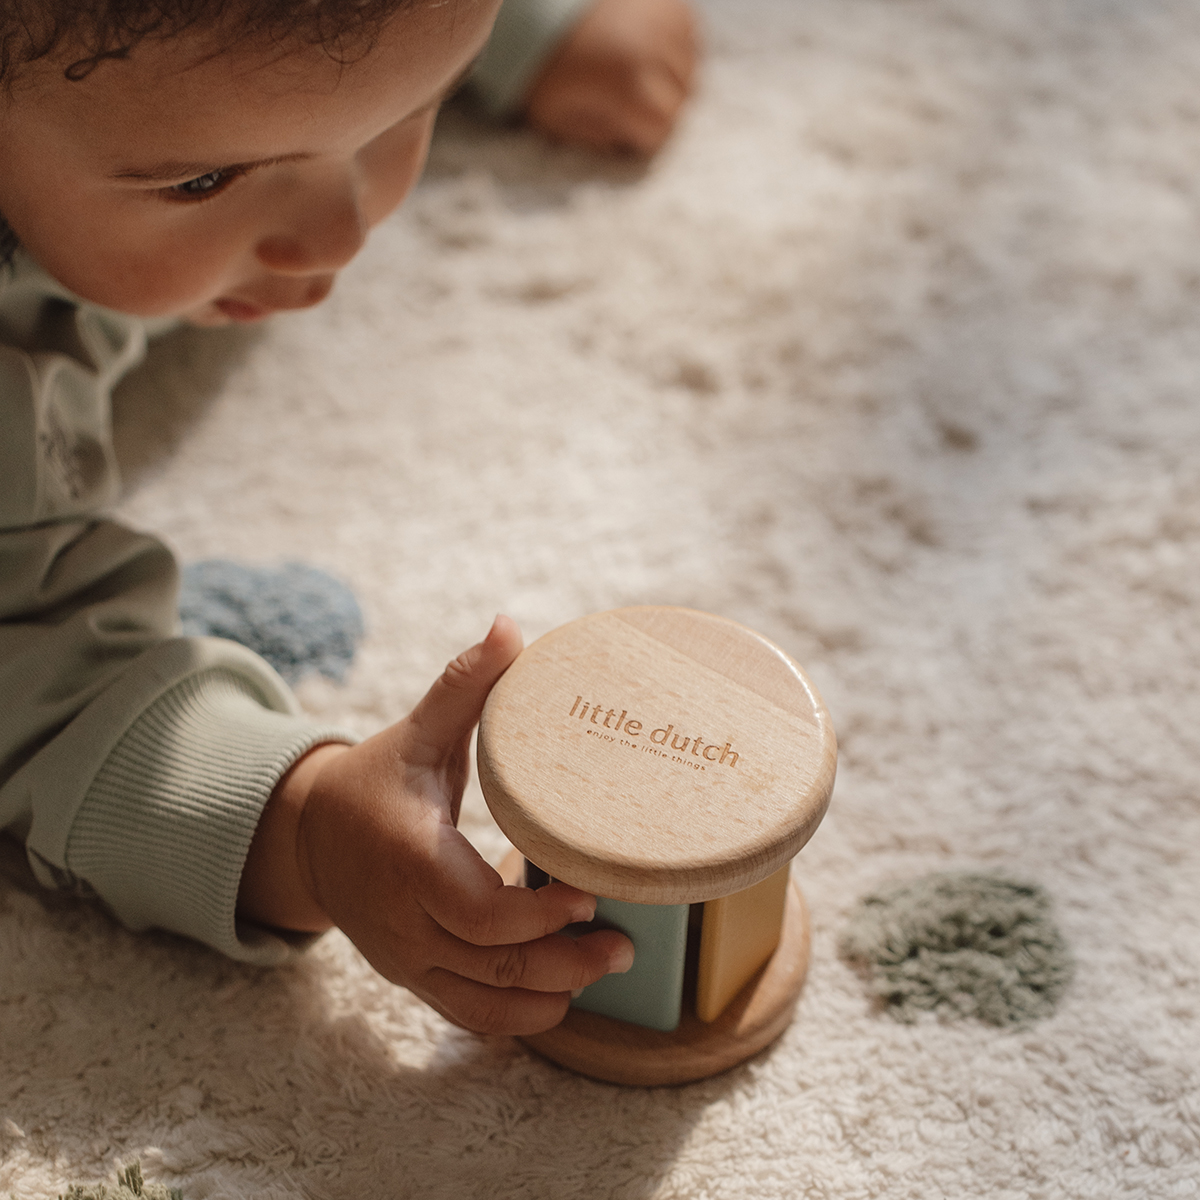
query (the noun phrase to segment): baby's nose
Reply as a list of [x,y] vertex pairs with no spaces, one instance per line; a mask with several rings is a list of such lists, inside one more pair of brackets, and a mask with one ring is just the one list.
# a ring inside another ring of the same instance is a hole
[[260,239],[256,246],[256,256],[261,264],[269,270],[284,274],[309,274],[338,271],[355,256],[366,240],[368,225],[351,190],[347,188],[334,194],[305,198],[292,220],[282,223]]

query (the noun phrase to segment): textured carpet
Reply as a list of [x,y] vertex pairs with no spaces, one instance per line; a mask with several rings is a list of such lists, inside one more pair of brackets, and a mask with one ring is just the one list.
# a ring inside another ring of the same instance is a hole
[[[165,934],[134,938],[77,900],[35,895],[10,854],[0,884],[0,1195],[43,1198],[140,1158],[147,1178],[204,1197],[583,1199],[1183,1197],[1200,1191],[1200,91],[1200,8],[1188,0],[725,0],[709,5],[711,56],[698,102],[674,143],[645,173],[551,150],[521,132],[487,133],[461,112],[444,120],[426,181],[405,211],[377,231],[328,304],[255,333],[176,335],[123,391],[118,416],[131,522],[161,531],[186,561],[307,562],[349,583],[362,604],[367,632],[343,686],[313,675],[298,686],[308,709],[366,733],[403,714],[447,661],[506,610],[533,636],[583,613],[636,602],[688,604],[743,620],[781,643],[810,670],[833,713],[842,748],[832,809],[797,865],[814,917],[814,964],[793,1026],[771,1050],[725,1076],[678,1090],[620,1090],[564,1074],[507,1039],[469,1036],[375,976],[338,934],[281,971],[248,970]],[[1014,1032],[975,1021],[892,1021],[837,944],[860,897],[934,871],[999,873],[1044,887],[1077,966],[1055,1015]],[[473,786],[464,825],[494,860],[504,849]]]

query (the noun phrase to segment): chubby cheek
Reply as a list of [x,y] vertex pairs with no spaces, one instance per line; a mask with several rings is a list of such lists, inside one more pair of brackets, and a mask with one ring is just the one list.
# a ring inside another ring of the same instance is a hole
[[124,254],[114,254],[97,274],[97,289],[108,290],[110,307],[144,316],[164,316],[177,315],[215,298],[221,293],[241,256],[240,247],[225,245],[211,238],[183,237],[176,236],[145,247],[127,246]]
[[32,244],[28,248],[41,265],[74,293],[93,303],[138,316],[176,316],[219,296],[236,269],[243,253],[240,246],[182,231],[167,233],[137,229],[125,232],[113,223],[105,227],[77,229],[68,237],[52,238],[44,248]]

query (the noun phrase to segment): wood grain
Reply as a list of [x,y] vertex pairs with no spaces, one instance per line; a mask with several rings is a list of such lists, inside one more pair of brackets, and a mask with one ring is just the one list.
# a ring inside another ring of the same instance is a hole
[[796,663],[760,635],[724,618],[678,608],[644,607],[597,614],[556,629],[528,647],[496,685],[486,705],[478,735],[478,769],[485,798],[500,828],[525,855],[552,875],[598,895],[642,903],[677,904],[709,900],[748,888],[783,867],[812,835],[827,807],[836,770],[836,743],[830,718],[815,688]]

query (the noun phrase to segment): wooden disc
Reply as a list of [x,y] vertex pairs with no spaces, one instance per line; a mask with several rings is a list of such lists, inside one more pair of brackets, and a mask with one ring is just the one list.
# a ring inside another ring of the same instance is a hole
[[[668,1034],[571,1007],[561,1024],[548,1031],[520,1039],[531,1049],[560,1065],[601,1081],[634,1086],[664,1086],[692,1082],[726,1071],[769,1045],[789,1024],[808,969],[810,946],[809,917],[802,893],[793,878],[789,891],[779,946],[762,970],[749,982],[713,1023],[704,1023],[686,1006],[679,1028]],[[500,868],[507,882],[519,882],[522,856],[516,851]]]
[[836,742],[828,714],[813,684],[784,652],[746,627],[716,616],[679,608],[635,607],[590,616],[556,629],[528,647],[493,688],[480,722],[477,757],[480,780],[489,808],[509,840],[548,874],[595,894],[639,903],[682,904],[712,899],[745,889],[785,866],[810,837],[827,808],[836,768]]

